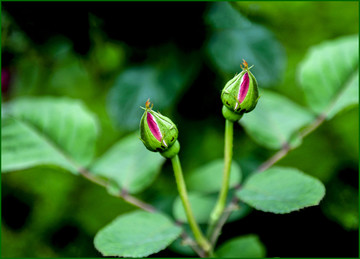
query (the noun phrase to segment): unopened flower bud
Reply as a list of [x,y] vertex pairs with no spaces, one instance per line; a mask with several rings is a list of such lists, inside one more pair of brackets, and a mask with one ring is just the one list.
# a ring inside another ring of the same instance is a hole
[[[177,143],[174,145],[177,141],[178,135],[178,130],[175,124],[168,118],[164,116],[159,113],[152,110],[152,106],[148,100],[146,103],[145,111],[141,119],[140,124],[140,129],[141,139],[147,149],[154,152],[158,152],[162,153],[166,157],[171,157],[179,152],[180,145]],[[168,152],[171,150],[176,152]]]
[[[252,111],[255,107],[259,98],[258,86],[255,78],[250,71],[251,67],[249,68],[245,60],[244,60],[242,69],[244,70],[229,81],[228,81],[224,88],[222,92],[221,98],[224,105],[223,114],[225,118],[230,114],[234,113],[231,120],[235,121],[235,117],[240,119],[243,114]],[[225,108],[229,109],[224,112]]]

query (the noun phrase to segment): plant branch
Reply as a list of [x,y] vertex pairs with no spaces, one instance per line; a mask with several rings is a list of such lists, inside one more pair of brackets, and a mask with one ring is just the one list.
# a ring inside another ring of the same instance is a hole
[[98,185],[105,187],[107,187],[107,181],[104,180],[97,177],[92,174],[86,169],[82,167],[80,167],[79,169],[78,167],[78,172],[85,178]]
[[211,247],[209,243],[205,237],[203,235],[196,221],[192,211],[190,203],[188,197],[185,182],[184,180],[180,162],[178,155],[173,156],[171,160],[173,167],[175,178],[179,193],[190,227],[194,235],[195,239],[202,249],[206,252],[210,251]]
[[[285,143],[282,148],[271,157],[259,166],[256,172],[260,172],[264,171],[272,166],[286,156],[289,152],[289,151],[293,150],[289,145],[288,143]],[[317,116],[315,120],[307,127],[301,131],[299,133],[300,138],[304,138],[305,137],[311,133],[321,125],[325,120],[327,115],[325,111],[318,116]]]
[[[153,213],[157,211],[157,209],[151,205],[130,195],[127,191],[123,190],[117,194],[116,197],[120,198],[136,207],[148,212]],[[85,178],[98,185],[102,186],[106,188],[108,184],[108,182],[107,181],[102,179],[95,176],[90,172],[86,169],[82,167],[78,167],[78,172]],[[183,230],[182,235],[181,235],[183,239],[185,242],[188,240],[187,244],[200,256],[198,257],[205,257],[206,254],[204,250],[198,246],[196,242]]]
[[277,162],[287,155],[290,150],[290,146],[288,144],[284,144],[282,148],[271,157],[260,165],[256,171],[256,172],[260,172],[264,171],[269,168]]
[[123,199],[127,202],[131,204],[148,212],[153,213],[157,211],[156,208],[149,204],[141,200],[136,198],[128,193],[127,191],[123,190],[119,193],[118,197],[122,198]]
[[185,244],[191,247],[195,253],[197,253],[199,257],[203,258],[207,255],[205,253],[191,237],[187,234],[185,230],[184,229],[181,235],[181,236]]
[[325,113],[322,113],[306,128],[299,133],[300,137],[303,138],[310,134],[312,132],[320,126],[325,120],[327,116],[327,113],[323,112]]
[[235,196],[234,196],[228,206],[226,207],[216,225],[210,238],[210,242],[213,247],[215,246],[219,236],[220,236],[221,232],[222,229],[228,219],[233,211],[236,209],[234,208],[238,208],[238,198]]
[[[130,195],[124,190],[120,192],[115,196],[121,198],[134,206],[146,211],[151,212],[151,213],[156,211],[156,210],[153,206],[142,201]],[[99,178],[90,173],[87,169],[80,167],[79,169],[78,167],[78,172],[85,178],[91,181],[92,182],[97,184],[106,188],[108,186],[108,182],[105,180]]]

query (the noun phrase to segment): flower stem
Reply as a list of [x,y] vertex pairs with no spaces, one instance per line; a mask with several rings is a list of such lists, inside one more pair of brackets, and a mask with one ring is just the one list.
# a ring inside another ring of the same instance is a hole
[[210,251],[211,246],[201,231],[194,217],[190,204],[188,197],[185,183],[180,162],[178,155],[173,156],[171,160],[177,185],[179,193],[180,196],[184,207],[187,218],[195,239],[202,248],[206,252]]
[[227,119],[225,126],[225,135],[224,158],[224,168],[222,185],[218,199],[215,207],[211,214],[209,226],[207,234],[208,237],[211,237],[215,227],[223,212],[226,204],[226,201],[229,188],[229,184],[231,165],[232,159],[233,137],[233,124],[235,123]]

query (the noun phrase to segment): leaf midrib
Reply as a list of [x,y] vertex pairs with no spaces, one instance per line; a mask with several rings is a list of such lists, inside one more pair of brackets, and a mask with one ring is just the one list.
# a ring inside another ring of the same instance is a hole
[[38,135],[50,146],[56,151],[72,165],[76,171],[80,171],[78,169],[82,167],[76,163],[67,152],[64,151],[56,142],[52,141],[50,137],[46,134],[45,133],[46,131],[40,129],[30,121],[26,119],[22,118],[21,119],[13,116],[8,116],[10,117],[16,121],[25,125],[35,132]]
[[359,64],[358,62],[353,71],[350,72],[348,77],[347,78],[344,83],[340,84],[344,87],[341,87],[341,88],[333,98],[329,105],[320,113],[322,116],[327,117],[329,112],[331,112],[332,109],[336,104],[346,90],[350,87],[350,83],[353,78],[354,77],[355,77],[359,70]]

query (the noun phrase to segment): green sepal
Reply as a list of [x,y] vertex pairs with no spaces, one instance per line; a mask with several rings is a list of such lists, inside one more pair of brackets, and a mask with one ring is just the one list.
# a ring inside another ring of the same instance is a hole
[[[250,72],[250,68],[245,68],[242,72],[227,82],[222,92],[221,97],[223,104],[231,111],[237,114],[241,114],[249,112],[253,110],[256,106],[259,96],[258,85],[254,75]],[[241,104],[237,98],[240,88],[241,84],[241,80],[245,73],[248,73],[249,77],[249,86],[248,91],[243,101],[242,100]]]
[[[140,122],[140,130],[141,140],[144,144],[147,149],[154,152],[163,152],[170,148],[174,144],[178,137],[178,130],[175,124],[168,118],[164,116],[159,113],[154,111],[149,108],[146,108]],[[150,113],[153,117],[156,122],[161,133],[162,137],[161,142],[153,135],[147,122],[148,113]]]
[[223,105],[222,112],[223,115],[225,119],[229,120],[230,121],[235,122],[241,119],[244,113],[244,112],[240,114],[234,112],[228,108],[226,107],[228,106]]
[[241,82],[241,78],[242,78],[246,71],[242,71],[240,74],[236,75],[232,79],[227,82],[222,92],[221,97],[223,104],[230,110],[231,110],[236,113],[240,112],[240,107],[242,106],[239,106],[238,110],[235,111],[235,107],[238,102],[237,97],[239,90]]
[[175,143],[165,151],[159,153],[164,157],[170,159],[177,155],[178,154],[180,150],[180,146],[179,141],[175,141]]

